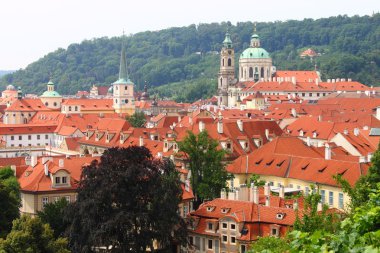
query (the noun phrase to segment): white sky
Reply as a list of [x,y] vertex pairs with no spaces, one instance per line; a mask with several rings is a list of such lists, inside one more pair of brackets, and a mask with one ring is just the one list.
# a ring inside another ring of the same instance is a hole
[[150,30],[157,30],[170,27],[185,26],[192,24],[215,22],[230,21],[234,24],[240,21],[269,21],[310,18],[316,18],[334,16],[341,14],[354,15],[369,15],[380,10],[380,0],[249,0],[158,0],[70,0],[1,0],[0,5],[0,70],[6,70],[24,68],[29,64],[60,47],[65,48],[72,43],[79,43],[85,39],[89,39],[106,36],[110,37],[121,35],[124,28],[127,34]]

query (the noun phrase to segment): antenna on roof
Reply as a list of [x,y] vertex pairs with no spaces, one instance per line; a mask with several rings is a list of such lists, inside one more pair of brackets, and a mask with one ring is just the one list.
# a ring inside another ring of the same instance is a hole
[[258,32],[257,31],[257,22],[254,22],[254,33]]

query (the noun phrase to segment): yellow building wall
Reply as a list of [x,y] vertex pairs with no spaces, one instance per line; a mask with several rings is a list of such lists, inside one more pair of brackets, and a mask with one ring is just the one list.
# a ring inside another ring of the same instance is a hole
[[[273,182],[273,186],[279,186],[279,184],[286,186],[284,187],[289,187],[292,185],[294,189],[299,189],[305,192],[307,186],[311,192],[311,185],[315,186],[321,190],[325,190],[326,194],[325,195],[325,203],[329,205],[329,191],[333,192],[333,205],[330,207],[334,207],[340,209],[339,204],[339,193],[343,193],[343,200],[344,208],[346,208],[350,201],[348,195],[343,192],[341,188],[327,185],[320,184],[316,185],[315,182],[304,181],[302,180],[290,178],[286,178],[271,176],[260,175],[260,179],[269,182]],[[249,180],[251,174],[248,175],[244,174],[234,174],[235,178],[233,180],[233,186],[238,187],[242,184],[246,184]],[[231,182],[228,182],[228,186],[231,187]]]

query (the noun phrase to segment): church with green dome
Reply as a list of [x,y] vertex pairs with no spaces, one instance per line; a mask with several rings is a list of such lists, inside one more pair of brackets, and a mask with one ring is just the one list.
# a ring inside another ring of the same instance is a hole
[[276,69],[272,64],[272,59],[267,51],[261,47],[260,38],[256,31],[256,25],[253,34],[251,37],[250,47],[246,49],[240,54],[239,59],[238,75],[235,77],[234,50],[232,44],[231,35],[227,32],[221,52],[220,69],[218,76],[218,104],[225,106],[234,106],[239,102],[238,89],[235,84],[249,82],[269,81],[276,71]]
[[47,84],[47,89],[40,97],[41,100],[43,104],[47,107],[51,109],[60,109],[62,102],[63,99],[61,95],[56,91],[55,92],[54,83],[50,80]]

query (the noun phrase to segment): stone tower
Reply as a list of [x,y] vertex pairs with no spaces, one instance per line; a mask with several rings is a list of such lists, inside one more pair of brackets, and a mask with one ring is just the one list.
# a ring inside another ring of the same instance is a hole
[[235,78],[235,61],[234,50],[232,46],[232,42],[229,34],[227,31],[225,38],[223,42],[223,46],[220,55],[220,70],[218,76],[218,105],[228,106],[228,88],[231,84]]
[[124,37],[123,39],[120,62],[119,79],[112,84],[113,98],[113,107],[116,113],[127,113],[131,115],[135,112],[134,96],[134,84],[129,78],[127,69],[126,54],[125,50]]

